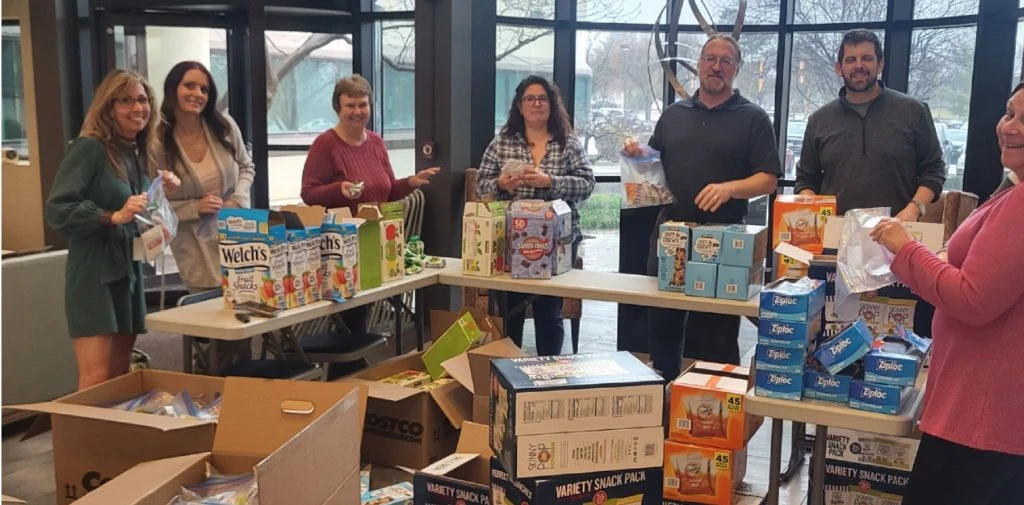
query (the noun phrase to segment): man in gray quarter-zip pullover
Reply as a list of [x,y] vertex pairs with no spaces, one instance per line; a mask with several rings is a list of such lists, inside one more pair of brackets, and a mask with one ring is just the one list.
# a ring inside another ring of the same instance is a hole
[[796,176],[795,193],[836,195],[839,215],[854,208],[890,207],[894,216],[907,221],[916,221],[924,212],[924,205],[936,200],[944,185],[946,169],[932,116],[926,104],[902,93],[886,88],[878,78],[884,66],[881,42],[873,32],[857,28],[844,34],[835,69],[845,83],[837,99],[815,111],[808,120]]

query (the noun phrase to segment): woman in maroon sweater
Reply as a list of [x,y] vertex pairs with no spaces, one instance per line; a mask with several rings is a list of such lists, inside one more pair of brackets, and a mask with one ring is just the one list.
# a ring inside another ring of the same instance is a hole
[[[405,179],[396,180],[381,135],[366,129],[371,113],[370,109],[371,87],[365,78],[356,74],[337,81],[332,98],[332,105],[339,118],[337,125],[318,136],[310,148],[303,170],[301,196],[307,205],[321,205],[328,208],[348,207],[355,216],[359,203],[393,201],[402,199],[415,189],[429,183],[429,178],[439,171],[438,167],[429,168]],[[358,333],[365,332],[370,305],[344,311],[341,316],[349,330]]]

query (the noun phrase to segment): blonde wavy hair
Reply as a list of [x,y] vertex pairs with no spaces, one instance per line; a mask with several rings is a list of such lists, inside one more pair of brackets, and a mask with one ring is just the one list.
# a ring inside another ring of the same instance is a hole
[[136,138],[136,143],[146,159],[148,169],[152,164],[152,158],[147,148],[149,139],[159,120],[157,111],[153,110],[154,90],[142,76],[134,72],[121,69],[116,69],[107,74],[94,93],[93,100],[88,110],[79,135],[95,138],[103,143],[108,160],[120,178],[127,179],[126,172],[119,159],[116,143],[118,138],[114,114],[115,100],[127,96],[131,88],[136,84],[141,84],[146,94],[150,99],[150,115],[146,125]]

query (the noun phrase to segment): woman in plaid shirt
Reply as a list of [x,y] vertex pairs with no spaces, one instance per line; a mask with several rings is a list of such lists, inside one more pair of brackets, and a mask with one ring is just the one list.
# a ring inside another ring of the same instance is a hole
[[[569,117],[556,86],[540,76],[529,76],[518,85],[508,116],[508,121],[486,149],[480,166],[476,191],[481,198],[490,197],[500,200],[537,199],[549,201],[559,199],[566,201],[572,210],[573,255],[575,259],[582,236],[580,231],[578,205],[588,198],[594,190],[595,180],[582,144],[572,133]],[[556,355],[561,353],[564,337],[564,331],[561,313],[563,298],[539,296],[532,303],[537,349],[538,355]],[[507,333],[521,347],[525,312],[521,311],[516,315],[507,319]],[[502,172],[502,168],[511,160],[526,163],[526,168],[520,173]],[[516,307],[528,298],[528,294],[508,293],[508,307]]]

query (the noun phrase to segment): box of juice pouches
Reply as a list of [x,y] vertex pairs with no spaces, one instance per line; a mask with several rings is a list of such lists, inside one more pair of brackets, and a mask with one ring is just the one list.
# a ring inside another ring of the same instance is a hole
[[510,277],[517,279],[547,279],[570,270],[572,266],[572,213],[567,203],[561,200],[550,201],[534,200],[516,200],[509,206],[507,240],[509,245]]
[[504,272],[505,264],[506,219],[505,204],[500,202],[467,202],[463,214],[462,246],[461,255],[463,274],[480,276],[494,276]]
[[380,221],[382,248],[382,259],[381,268],[382,282],[386,283],[401,279],[405,274],[405,253],[404,218],[403,220],[404,210],[401,202],[388,202],[379,205],[382,217]]
[[284,285],[285,279],[288,275],[288,258],[289,250],[284,216],[278,212],[260,209],[223,208],[218,214],[219,252],[225,303],[230,308],[237,304],[248,302],[260,303],[278,309],[287,309]]
[[686,284],[685,279],[686,267],[690,250],[690,224],[677,221],[668,221],[659,226],[659,236],[657,246],[659,290],[665,291],[684,292]]
[[289,308],[296,308],[322,299],[321,286],[322,280],[320,250],[320,234],[325,208],[320,206],[285,205],[279,210],[286,219],[286,235],[289,246],[289,273],[285,283],[286,298]]
[[359,291],[359,248],[358,235],[359,227],[364,221],[352,217],[348,208],[328,210],[323,216],[320,239],[320,252],[323,299],[341,302],[353,297]]

